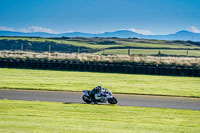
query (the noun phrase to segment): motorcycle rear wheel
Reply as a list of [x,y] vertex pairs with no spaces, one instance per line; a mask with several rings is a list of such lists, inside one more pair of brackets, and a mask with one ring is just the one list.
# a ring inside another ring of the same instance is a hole
[[82,99],[83,101],[89,104],[92,102],[90,101],[88,96],[84,95],[83,94]]
[[113,97],[113,98],[108,99],[108,103],[113,104],[117,104],[117,99]]

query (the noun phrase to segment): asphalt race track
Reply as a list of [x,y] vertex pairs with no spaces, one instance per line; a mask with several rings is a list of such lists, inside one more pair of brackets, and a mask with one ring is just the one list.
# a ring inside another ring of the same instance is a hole
[[[112,94],[117,98],[118,102],[118,105],[123,106],[129,106],[150,107],[166,108],[179,109],[185,109],[196,110],[200,110],[200,98],[190,98],[178,97],[158,96],[138,95],[117,94]],[[37,101],[35,100],[41,101],[62,102],[65,103],[84,103],[82,100],[82,93],[80,92],[75,92],[55,91],[42,91],[22,90],[0,90],[0,99],[17,100]]]

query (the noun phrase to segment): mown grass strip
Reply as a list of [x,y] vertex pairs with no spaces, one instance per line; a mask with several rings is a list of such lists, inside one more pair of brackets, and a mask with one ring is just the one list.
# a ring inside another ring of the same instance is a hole
[[5,88],[16,89],[23,89],[46,90],[54,90],[75,91],[79,91],[87,89],[92,89],[98,85],[100,85],[110,90],[115,93],[126,93],[143,94],[164,95],[177,96],[196,97],[200,97],[200,78],[196,77],[186,77],[160,76],[140,75],[122,74],[100,73],[85,72],[59,71],[40,70],[18,69],[14,69],[0,68],[0,88],[5,89]]
[[169,132],[173,132],[180,133],[178,132],[196,133],[200,132],[200,111],[185,110],[169,109],[153,108],[133,107],[127,107],[107,105],[98,105],[76,104],[68,104],[48,102],[31,101],[20,101],[0,100],[0,132],[4,132],[8,133],[13,132],[17,133],[26,132],[65,132],[76,133],[85,132],[89,133],[100,132],[114,133],[118,132],[122,133],[123,132],[129,133],[136,132],[146,132],[151,133],[155,132],[164,133]]

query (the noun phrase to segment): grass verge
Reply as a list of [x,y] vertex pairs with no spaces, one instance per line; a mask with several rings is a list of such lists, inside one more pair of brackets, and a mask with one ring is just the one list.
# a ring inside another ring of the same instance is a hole
[[153,108],[133,107],[117,106],[107,105],[98,105],[76,104],[68,104],[48,102],[31,101],[20,101],[0,100],[0,132],[4,132],[8,133],[13,132],[17,133],[26,132],[67,132],[74,133],[85,132],[89,133],[100,132],[114,133],[119,132],[124,132],[128,133],[137,132],[146,132],[150,133],[157,132],[163,133],[174,132],[178,133],[179,132],[196,133],[200,132],[200,111],[185,110],[169,109]]
[[52,90],[75,91],[79,91],[87,89],[91,89],[98,85],[100,85],[110,90],[115,93],[143,94],[160,95],[180,96],[193,97],[200,97],[200,78],[196,77],[189,77],[157,76],[143,75],[121,74],[101,73],[83,72],[61,71],[38,70],[20,69],[14,69],[0,68],[0,89],[6,89],[4,88],[13,89],[22,89],[45,90]]

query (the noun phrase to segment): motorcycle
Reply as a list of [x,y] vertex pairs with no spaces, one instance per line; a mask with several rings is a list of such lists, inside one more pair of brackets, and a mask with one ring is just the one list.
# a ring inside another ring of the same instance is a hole
[[[100,99],[97,100],[96,98],[96,102],[99,103],[106,103],[107,102],[111,104],[117,104],[117,99],[116,98],[112,96],[112,92],[108,91],[104,92],[101,92],[100,95]],[[90,96],[89,95],[90,91],[88,90],[83,90],[82,92],[85,94],[82,96],[82,100],[87,103],[89,104],[92,103],[92,100]]]

